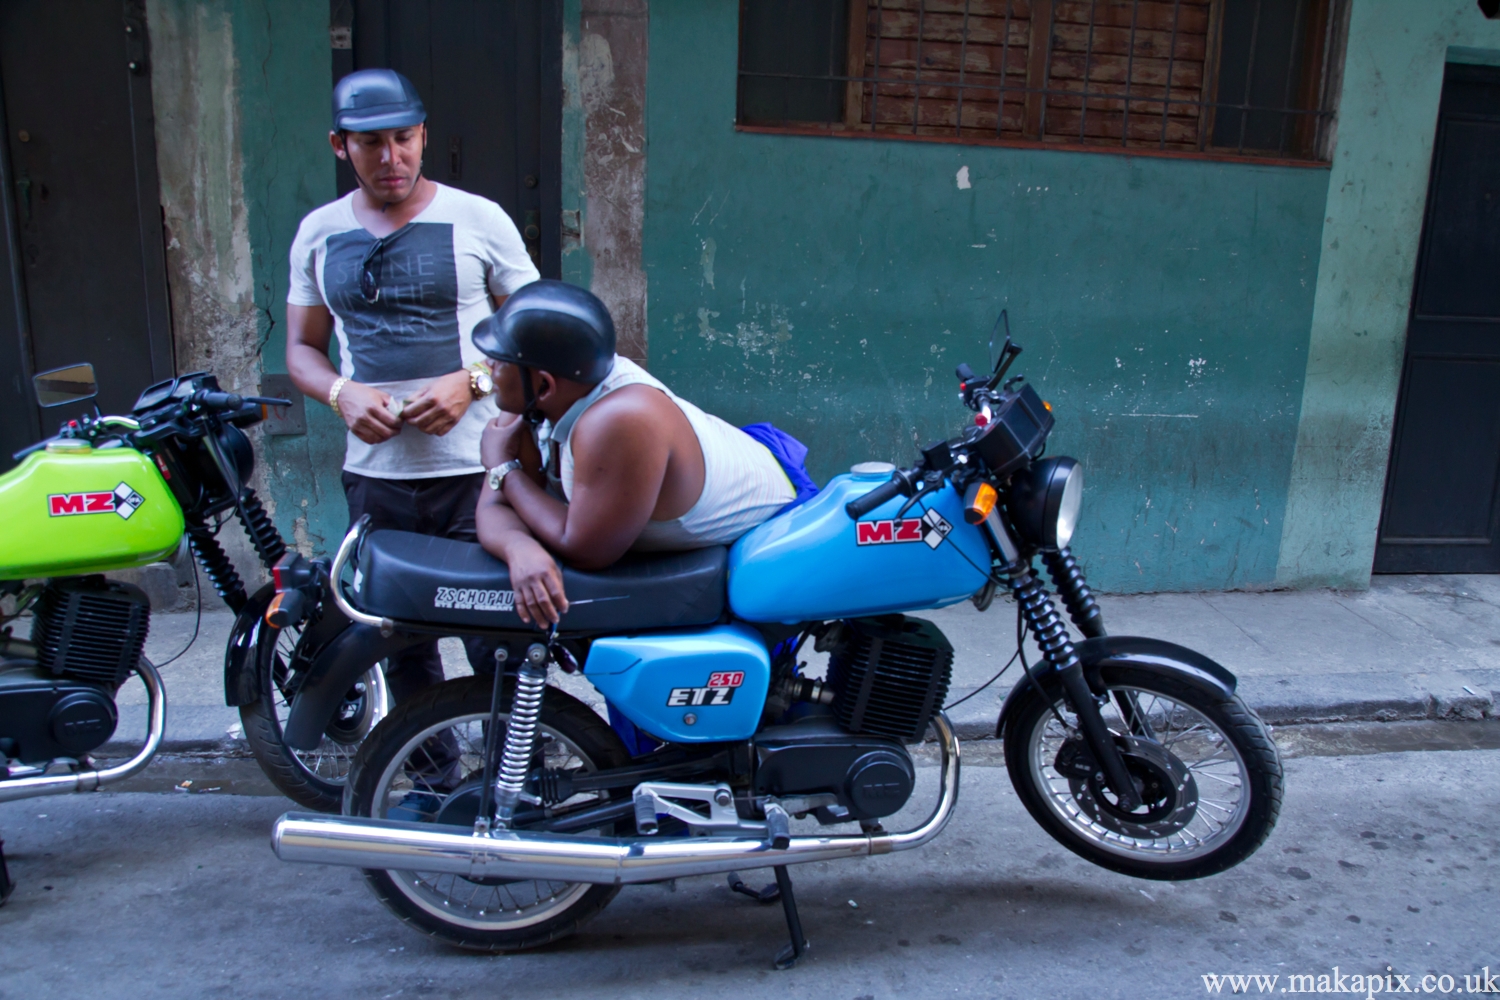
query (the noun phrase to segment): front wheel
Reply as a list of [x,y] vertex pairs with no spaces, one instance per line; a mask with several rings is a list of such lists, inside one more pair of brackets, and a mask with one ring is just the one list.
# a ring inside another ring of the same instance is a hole
[[[485,740],[492,699],[492,679],[479,676],[446,681],[397,706],[361,746],[350,771],[346,815],[434,823],[472,830],[481,794]],[[616,885],[537,880],[471,879],[447,873],[366,869],[365,876],[375,895],[405,923],[428,935],[470,950],[506,952],[536,947],[572,934],[620,891]],[[622,766],[631,758],[618,737],[592,709],[550,685],[545,689],[532,756],[532,767],[563,776]],[[550,803],[549,814],[601,805],[610,793],[592,791]],[[613,835],[613,825],[604,824],[576,832],[600,836]],[[507,676],[501,705],[512,703],[515,680]],[[499,713],[500,726],[507,724],[509,712]],[[496,747],[503,746],[504,730],[496,735]],[[518,811],[517,829],[527,825]]]
[[1224,698],[1140,667],[1106,669],[1103,680],[1111,699],[1102,712],[1144,801],[1139,808],[1127,811],[1108,788],[1078,732],[1077,722],[1052,675],[1037,677],[1048,696],[1045,700],[1027,680],[1001,722],[1006,766],[1015,789],[1033,818],[1064,846],[1093,863],[1126,875],[1157,880],[1187,880],[1218,873],[1243,861],[1264,842],[1278,819],[1282,796],[1282,770],[1277,751],[1264,724],[1237,695]]

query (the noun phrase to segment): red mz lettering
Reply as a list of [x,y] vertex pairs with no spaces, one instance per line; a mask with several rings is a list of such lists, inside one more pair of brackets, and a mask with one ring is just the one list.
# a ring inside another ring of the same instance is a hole
[[49,495],[49,515],[54,516],[108,512],[116,512],[115,495],[111,492],[91,492],[83,493]]
[[706,686],[711,688],[726,687],[738,687],[743,685],[745,673],[740,671],[712,672]]
[[921,519],[903,519],[899,520],[857,521],[857,545],[865,545],[923,541]]

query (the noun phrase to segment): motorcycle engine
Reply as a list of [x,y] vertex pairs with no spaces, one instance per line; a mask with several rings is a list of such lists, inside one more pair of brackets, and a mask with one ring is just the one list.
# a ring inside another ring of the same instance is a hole
[[113,693],[139,663],[149,624],[149,600],[139,588],[93,576],[55,581],[44,590],[35,605],[31,643],[8,640],[0,651],[0,754],[29,765],[64,757],[76,759],[104,744],[114,732],[118,719]]
[[953,647],[932,622],[897,614],[872,618],[834,622],[818,639],[815,648],[829,653],[827,685],[835,690],[833,709],[841,726],[850,733],[880,735],[906,743],[921,741],[935,712],[943,705],[951,678]]
[[846,733],[824,709],[793,723],[765,728],[754,737],[755,766],[755,792],[779,797],[830,794],[837,799],[837,808],[818,808],[814,814],[824,823],[846,822],[851,819],[872,820],[895,813],[906,803],[914,787],[914,767],[905,746],[894,740]]

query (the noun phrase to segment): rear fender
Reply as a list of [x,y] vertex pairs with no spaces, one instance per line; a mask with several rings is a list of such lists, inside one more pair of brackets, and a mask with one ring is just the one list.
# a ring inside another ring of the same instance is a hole
[[[1194,688],[1212,697],[1227,698],[1234,696],[1237,684],[1235,675],[1215,661],[1193,650],[1164,640],[1125,636],[1106,636],[1082,641],[1074,647],[1091,690],[1101,694],[1121,668],[1146,670]],[[1002,732],[1016,702],[1031,685],[1024,679],[1012,687],[1004,703],[997,726],[997,735]],[[1057,683],[1049,669],[1035,675],[1051,695],[1058,693]]]
[[296,750],[312,750],[318,745],[326,728],[350,687],[377,662],[414,645],[431,641],[436,637],[430,634],[396,633],[383,637],[378,627],[355,623],[344,629],[317,654],[294,698],[283,732],[283,743]]

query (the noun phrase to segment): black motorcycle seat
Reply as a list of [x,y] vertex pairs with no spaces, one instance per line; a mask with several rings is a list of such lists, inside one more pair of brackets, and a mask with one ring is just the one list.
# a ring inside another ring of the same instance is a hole
[[[370,614],[400,621],[507,630],[530,630],[515,612],[507,565],[477,544],[395,530],[376,530],[366,535],[359,549],[354,594],[356,606]],[[585,572],[563,567],[564,588],[570,605],[560,624],[561,633],[629,631],[709,624],[719,620],[725,611],[728,551],[723,545],[686,552],[631,554],[603,571]]]

